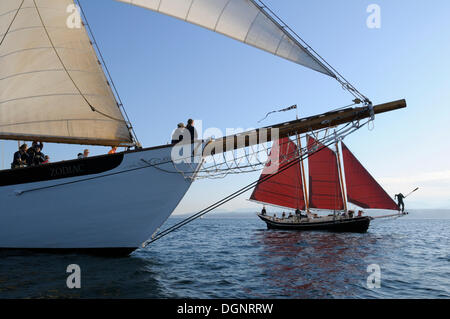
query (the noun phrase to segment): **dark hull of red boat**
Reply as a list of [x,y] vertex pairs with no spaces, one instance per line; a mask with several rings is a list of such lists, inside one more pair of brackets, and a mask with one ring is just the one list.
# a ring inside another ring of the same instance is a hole
[[268,229],[290,230],[303,231],[320,231],[341,232],[364,233],[369,229],[370,223],[372,219],[369,217],[360,217],[349,219],[330,221],[300,223],[284,222],[276,222],[272,220],[266,216],[258,215],[267,225]]

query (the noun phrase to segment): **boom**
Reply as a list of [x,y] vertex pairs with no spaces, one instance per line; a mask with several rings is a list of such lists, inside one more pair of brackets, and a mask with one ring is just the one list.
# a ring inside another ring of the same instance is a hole
[[[369,118],[374,114],[380,114],[408,107],[405,99],[377,105],[372,108],[368,106],[344,109],[337,111],[329,112],[289,122],[282,123],[275,125],[217,139],[210,142],[205,149],[206,155],[212,155],[234,150],[271,141],[276,138],[281,138],[297,134],[301,134],[347,123]],[[267,134],[264,135],[265,140],[261,140],[260,132],[267,129]],[[272,134],[273,129],[278,129],[278,135]]]

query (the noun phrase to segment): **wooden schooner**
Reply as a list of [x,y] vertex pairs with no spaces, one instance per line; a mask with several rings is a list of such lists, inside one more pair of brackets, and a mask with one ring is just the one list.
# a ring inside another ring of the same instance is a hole
[[[303,160],[293,165],[289,164],[299,157],[299,147],[287,137],[278,141],[279,147],[272,149],[268,163],[278,163],[280,172],[270,178],[272,173],[267,165],[260,176],[260,182],[255,188],[250,198],[253,201],[292,210],[296,210],[296,214],[285,218],[272,217],[264,213],[258,215],[267,225],[269,229],[316,230],[326,230],[338,232],[366,232],[373,217],[363,216],[363,209],[377,209],[399,211],[398,206],[351,152],[345,144],[341,141],[335,144],[335,151],[324,145],[310,135],[306,135],[307,150],[311,154],[308,158],[308,180],[306,180]],[[347,202],[357,206],[361,209],[357,212],[348,209]],[[339,144],[341,144],[342,152],[342,164],[340,156]],[[319,216],[318,212],[326,212],[327,216]],[[305,211],[307,215],[302,215],[301,211]],[[312,213],[313,209],[318,213]]]

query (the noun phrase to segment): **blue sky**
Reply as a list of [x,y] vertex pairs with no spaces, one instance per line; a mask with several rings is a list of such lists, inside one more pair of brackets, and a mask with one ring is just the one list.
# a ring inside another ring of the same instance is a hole
[[[365,128],[346,139],[346,144],[389,193],[406,192],[418,186],[422,189],[406,203],[412,208],[450,208],[450,144],[449,140],[450,98],[450,18],[450,2],[446,0],[425,1],[421,0],[372,1],[350,0],[343,1],[321,0],[314,1],[266,0],[268,5],[363,93],[371,98],[375,104],[405,98],[409,104],[407,109],[378,116],[374,130],[370,131]],[[189,118],[203,120],[203,127],[216,127],[220,129],[258,127],[258,122],[269,111],[296,104],[300,105],[299,116],[316,114],[349,104],[351,97],[343,91],[337,83],[328,77],[196,26],[140,8],[109,0],[84,0],[82,3],[139,138],[145,147],[166,144],[175,125]],[[178,209],[177,213],[193,212],[206,206],[258,178],[258,173],[217,180],[195,182]],[[48,145],[44,148],[54,161],[74,157],[84,146]],[[366,24],[367,8],[371,4],[378,4],[381,9],[381,29],[369,29]],[[0,141],[1,166],[8,167],[17,143]],[[223,207],[227,210],[253,209],[259,207],[246,201],[248,194]],[[295,113],[276,114],[265,121],[264,125],[292,120]],[[94,154],[104,153],[108,149],[90,147]]]

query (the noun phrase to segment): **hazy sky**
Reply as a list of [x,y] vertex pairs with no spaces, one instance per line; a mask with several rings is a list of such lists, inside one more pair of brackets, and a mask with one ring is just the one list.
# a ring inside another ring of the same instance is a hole
[[[406,202],[412,208],[450,208],[450,122],[450,20],[448,16],[450,4],[449,0],[395,0],[372,1],[352,0],[339,1],[329,0],[304,1],[284,0],[266,0],[267,4],[363,93],[376,104],[404,98],[408,101],[408,109],[377,116],[372,132],[365,128],[346,139],[346,144],[372,174],[391,195],[401,192],[406,193],[418,186],[422,189]],[[147,147],[166,143],[177,123],[190,118],[202,120],[204,128],[215,127],[221,129],[258,127],[257,122],[269,111],[296,104],[300,105],[299,116],[321,113],[351,103],[351,96],[345,93],[336,82],[328,77],[196,26],[140,8],[109,0],[82,0],[83,6],[140,140]],[[221,180],[203,180],[195,182],[178,209],[177,213],[192,212],[202,208],[257,179],[259,174],[255,173]],[[48,145],[43,149],[54,161],[74,157],[84,146]],[[378,4],[381,9],[381,29],[368,29],[366,22],[368,17],[367,8],[370,4]],[[1,167],[9,167],[17,143],[1,141]],[[250,193],[224,207],[229,210],[245,209],[258,206],[246,201]],[[262,124],[267,125],[294,119],[295,113],[273,115]],[[108,149],[91,147],[92,155],[103,153]]]

